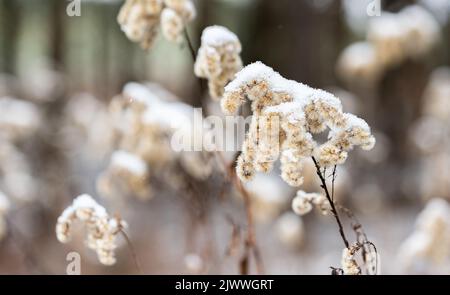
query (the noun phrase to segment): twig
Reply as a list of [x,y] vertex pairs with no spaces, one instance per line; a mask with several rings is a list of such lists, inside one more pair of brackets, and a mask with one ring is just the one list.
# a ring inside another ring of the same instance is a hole
[[[369,247],[373,247],[373,248],[377,256],[378,252],[376,247],[374,243],[368,240],[367,234],[365,232],[362,225],[354,214],[351,210],[343,206],[339,205],[338,208],[345,213],[350,220],[351,220],[351,224],[352,228],[356,235],[356,239],[358,244],[362,245],[362,256],[364,263],[366,263],[366,259],[365,254],[370,250]],[[379,272],[378,271],[378,256],[376,259],[375,269],[375,273]]]
[[[184,32],[185,37],[191,56],[193,63],[195,63],[196,59],[196,51],[194,48],[193,44],[189,35],[186,27],[185,27],[183,32]],[[205,90],[206,90],[202,81],[200,78],[195,79],[198,81],[200,91],[202,96],[204,92],[205,94]]]
[[335,185],[336,175],[337,165],[335,165],[333,169],[332,176],[332,187],[331,198],[334,203],[334,199]]
[[314,157],[312,155],[312,159],[315,165],[317,171],[317,175],[318,175],[321,181],[321,187],[322,187],[329,202],[331,207],[331,210],[335,218],[338,225],[339,231],[339,232],[344,243],[346,248],[347,248],[351,247],[345,235],[345,233],[338,213],[335,206],[334,202],[331,197],[327,186],[326,181],[321,172],[318,163]]
[[130,239],[126,232],[122,229],[120,229],[120,232],[123,236],[126,241],[127,245],[129,249],[137,270],[139,274],[144,274],[137,258],[137,255],[135,250],[133,244]]

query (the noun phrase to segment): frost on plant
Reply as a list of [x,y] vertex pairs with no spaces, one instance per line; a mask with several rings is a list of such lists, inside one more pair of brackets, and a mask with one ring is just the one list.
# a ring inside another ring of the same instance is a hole
[[151,47],[157,35],[160,26],[164,36],[168,41],[179,43],[182,39],[182,34],[186,24],[195,19],[196,11],[192,1],[188,0],[126,0],[118,15],[118,21],[122,30],[131,41],[140,43],[142,49],[147,49]]
[[148,182],[149,182],[149,173],[147,164],[145,161],[134,154],[121,150],[117,150],[112,153],[110,162],[108,167],[99,178],[97,183],[99,191],[104,196],[113,196],[119,192],[128,193],[132,191],[135,196],[142,200],[146,200],[152,196]]
[[192,106],[174,100],[173,96],[161,87],[143,85],[136,83],[129,83],[124,88],[122,95],[117,96],[111,101],[110,108],[111,115],[116,123],[115,130],[118,143],[117,150],[112,154],[109,166],[97,180],[97,189],[101,195],[107,197],[129,195],[133,195],[142,200],[151,198],[150,181],[152,175],[157,175],[168,180],[171,185],[177,187],[180,180],[174,175],[178,164],[183,168],[185,172],[196,179],[204,180],[212,173],[212,167],[206,153],[201,151],[186,151],[182,149],[178,151],[173,149],[172,140],[176,131],[179,138],[188,141],[189,146],[201,145],[201,136],[194,136],[194,133],[201,134],[203,125],[194,123],[195,112]]
[[299,189],[296,196],[292,202],[292,208],[295,213],[299,215],[304,215],[310,212],[315,205],[323,215],[327,215],[330,209],[329,203],[325,196],[319,193],[307,193]]
[[[364,150],[369,150],[375,145],[375,140],[367,123],[354,115],[343,112],[340,100],[332,94],[320,89],[315,89],[295,81],[286,79],[259,61],[247,66],[236,75],[235,79],[226,86],[224,96],[221,101],[223,111],[228,114],[234,113],[244,103],[247,98],[251,101],[253,116],[237,165],[237,172],[241,180],[246,181],[252,178],[257,171],[266,172],[271,170],[276,160],[280,157],[282,177],[290,186],[299,186],[303,183],[302,174],[302,163],[307,157],[315,156],[321,167],[328,167],[344,163],[350,150],[355,146],[361,146]],[[324,132],[328,128],[328,140],[321,144],[314,139],[313,135]]]
[[225,85],[229,83],[237,72],[242,69],[242,61],[240,55],[241,49],[241,45],[237,36],[226,28],[221,26],[212,26],[204,29],[201,39],[201,44],[195,64],[194,68],[196,77],[208,79],[209,93],[213,99],[220,99],[223,94]]
[[65,209],[57,220],[56,231],[57,239],[62,243],[66,243],[70,241],[74,223],[78,221],[82,223],[86,229],[86,242],[88,247],[96,251],[99,261],[105,265],[112,265],[116,263],[115,252],[117,245],[116,238],[118,233],[127,226],[124,221],[117,217],[110,217],[105,208],[98,204],[91,196],[85,194],[77,197],[70,206]]

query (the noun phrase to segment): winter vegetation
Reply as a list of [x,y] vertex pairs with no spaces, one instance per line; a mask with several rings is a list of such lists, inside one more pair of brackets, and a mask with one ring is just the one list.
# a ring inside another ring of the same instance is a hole
[[[395,1],[383,3],[380,17],[367,16],[366,1],[168,0],[82,1],[82,16],[67,16],[64,1],[45,0],[41,2],[0,0],[0,55],[0,274],[65,274],[68,253],[79,253],[82,274],[315,274],[354,275],[405,274],[450,274],[450,85],[448,21],[450,6],[443,1]],[[32,10],[44,11],[48,18],[35,16]]]

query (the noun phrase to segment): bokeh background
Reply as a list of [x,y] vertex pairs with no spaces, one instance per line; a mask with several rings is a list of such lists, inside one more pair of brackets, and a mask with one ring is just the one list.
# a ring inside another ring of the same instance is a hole
[[[113,266],[103,266],[98,263],[94,252],[86,248],[81,235],[68,244],[60,244],[55,237],[55,224],[60,213],[78,194],[89,193],[111,212],[119,213],[129,224],[128,232],[143,270],[146,274],[183,274],[187,273],[238,274],[242,251],[239,240],[245,229],[245,217],[242,201],[228,185],[218,168],[206,179],[195,179],[187,185],[170,185],[172,177],[183,183],[188,177],[165,176],[165,166],[154,168],[149,182],[154,196],[149,200],[141,200],[132,196],[115,199],[102,198],[96,188],[96,180],[108,165],[111,154],[117,147],[113,127],[108,111],[111,100],[130,81],[151,82],[154,88],[164,88],[160,95],[173,97],[193,106],[215,107],[206,93],[202,93],[193,71],[193,61],[186,43],[172,44],[159,35],[152,49],[145,51],[127,39],[121,30],[116,18],[123,1],[82,1],[81,16],[70,17],[65,13],[68,2],[61,0],[0,0],[0,192],[9,199],[10,209],[1,213],[0,274],[65,274],[67,265],[66,254],[74,250],[81,254],[82,274],[134,274],[136,270],[129,250],[123,240],[117,250],[117,263]],[[336,191],[339,202],[352,210],[379,251],[382,274],[417,273],[450,273],[450,217],[450,137],[449,0],[409,1],[381,1],[384,13],[396,13],[410,5],[419,5],[431,14],[440,31],[432,46],[418,57],[405,57],[376,74],[358,65],[368,61],[368,56],[351,55],[347,65],[340,58],[345,49],[355,42],[364,41],[371,18],[365,11],[370,0],[196,0],[197,18],[187,26],[194,48],[199,48],[202,29],[213,24],[223,25],[237,34],[242,42],[242,58],[245,64],[260,60],[280,72],[283,76],[336,94],[343,102],[344,108],[366,119],[377,138],[376,148],[369,152],[354,151],[345,165],[339,168]],[[314,213],[303,217],[294,216],[289,205],[296,191],[284,184],[275,171],[271,176],[260,176],[247,187],[253,193],[257,238],[267,274],[330,274],[330,266],[339,267],[342,245],[333,218]],[[430,219],[438,218],[439,230],[429,227],[420,230],[433,237],[405,240],[418,230],[416,219],[428,202],[437,198],[446,200],[433,207]],[[310,191],[319,189],[312,167],[306,170],[306,188]],[[356,68],[354,72],[339,68],[340,61],[343,67]],[[385,32],[396,31],[395,27],[386,26]]]

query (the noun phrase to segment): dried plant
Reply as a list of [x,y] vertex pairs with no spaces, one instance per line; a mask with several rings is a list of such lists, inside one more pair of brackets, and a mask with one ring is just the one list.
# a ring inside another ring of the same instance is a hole
[[[302,184],[302,161],[312,156],[316,157],[321,167],[331,167],[345,162],[348,153],[354,146],[358,145],[367,150],[371,149],[374,145],[375,141],[366,122],[352,114],[343,113],[340,100],[330,93],[319,89],[314,89],[300,83],[286,79],[259,61],[247,66],[237,74],[235,79],[226,86],[224,96],[221,102],[223,111],[228,114],[234,113],[248,98],[252,103],[253,118],[238,161],[237,172],[241,180],[248,181],[253,177],[256,171],[267,172],[271,170],[275,161],[281,156],[281,164],[282,178],[292,186],[298,186]],[[319,145],[313,138],[313,134],[322,133],[328,126],[330,130],[327,142]],[[277,128],[280,121],[281,129]]]
[[117,246],[116,237],[127,225],[123,220],[118,217],[110,217],[105,208],[99,205],[90,195],[81,195],[74,199],[72,205],[66,208],[58,219],[56,227],[56,235],[58,240],[62,243],[66,243],[70,241],[74,223],[77,221],[81,222],[86,227],[86,242],[88,247],[96,251],[99,261],[105,265],[112,265],[116,263],[115,252]]
[[201,39],[201,47],[199,48],[197,58],[194,67],[194,72],[197,77],[208,79],[209,92],[212,98],[216,100],[220,99],[222,96],[224,91],[224,87],[232,80],[234,76],[242,67],[242,62],[240,54],[242,48],[239,40],[237,36],[226,28],[221,26],[213,26],[204,28]]
[[160,25],[165,38],[169,41],[179,43],[182,39],[182,34],[186,24],[192,21],[195,17],[196,11],[192,1],[188,0],[126,0],[118,15],[118,20],[122,30],[132,42],[138,42],[143,49],[149,49],[152,45],[157,35]]
[[[128,83],[124,88],[122,95],[115,97],[110,104],[111,116],[116,124],[116,136],[118,143],[117,149],[112,155],[108,168],[102,173],[97,182],[97,188],[100,195],[105,196],[114,196],[133,195],[143,200],[151,198],[150,180],[155,174],[162,178],[166,177],[167,183],[176,188],[180,186],[180,179],[177,179],[174,172],[178,163],[193,179],[204,180],[212,173],[212,162],[206,152],[196,151],[173,150],[171,144],[175,131],[184,139],[191,141],[189,147],[201,146],[201,136],[194,136],[195,131],[202,135],[202,126],[195,126],[193,121],[195,114],[193,107],[177,101],[168,101],[160,97],[145,85],[134,83]],[[163,174],[161,170],[168,172]]]
[[[343,164],[348,157],[348,153],[355,146],[360,146],[365,150],[370,150],[375,145],[375,139],[372,135],[368,124],[362,119],[348,113],[343,113],[341,102],[333,95],[323,90],[311,88],[303,84],[283,78],[280,74],[260,62],[247,66],[237,74],[234,80],[225,87],[225,93],[221,103],[223,111],[228,114],[234,113],[248,98],[251,102],[253,117],[236,167],[237,173],[241,180],[247,181],[254,177],[255,172],[267,172],[272,169],[275,161],[281,156],[281,167],[282,177],[290,186],[298,186],[302,184],[302,161],[308,158],[312,159],[323,188],[325,196],[316,193],[310,194],[299,191],[293,201],[292,207],[296,213],[302,215],[310,211],[314,205],[318,206],[322,213],[332,212],[338,226],[340,234],[345,246],[343,263],[344,274],[357,274],[362,273],[353,258],[354,253],[363,247],[364,243],[351,246],[347,238],[334,201],[334,187],[337,165]],[[329,127],[328,140],[324,143],[320,144],[315,141],[313,135],[324,132]],[[331,193],[326,182],[326,169],[332,167],[332,184]]]

